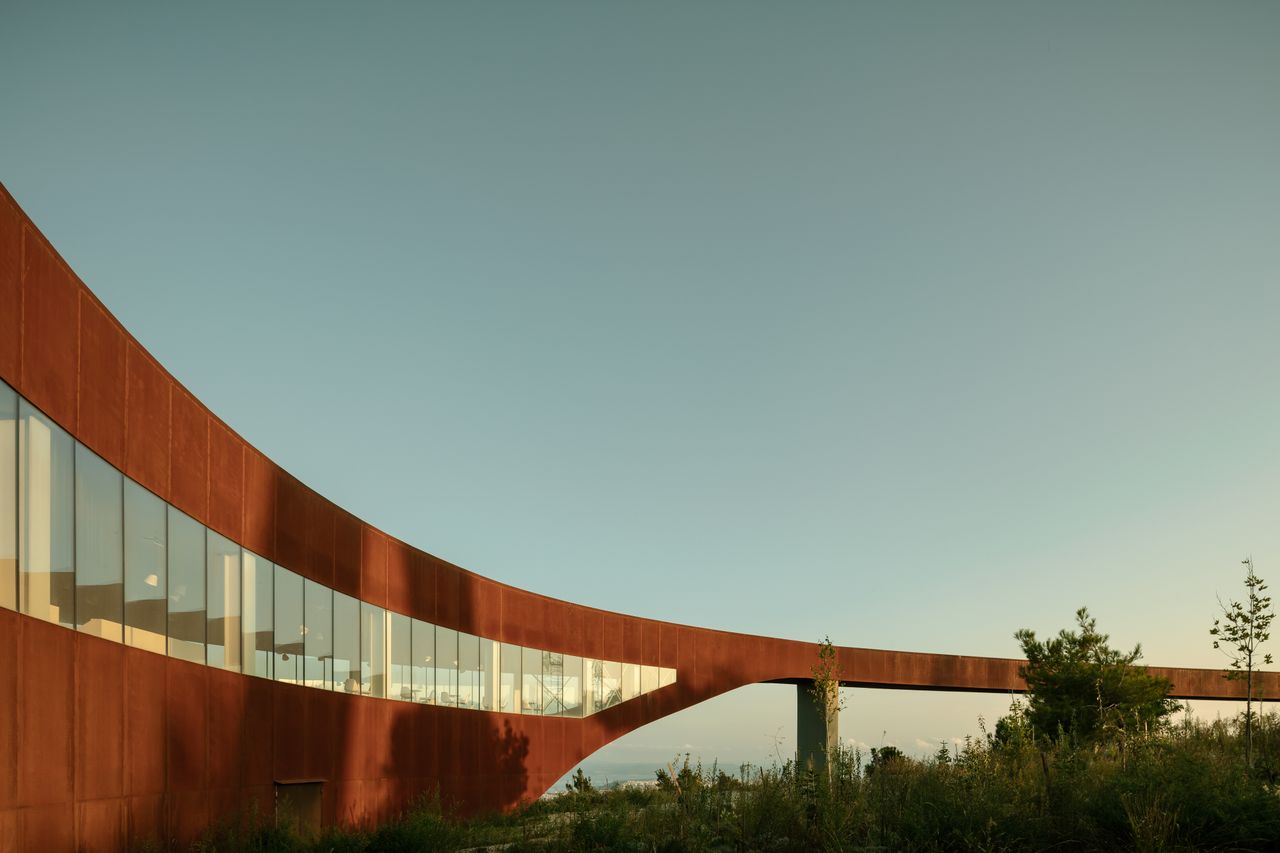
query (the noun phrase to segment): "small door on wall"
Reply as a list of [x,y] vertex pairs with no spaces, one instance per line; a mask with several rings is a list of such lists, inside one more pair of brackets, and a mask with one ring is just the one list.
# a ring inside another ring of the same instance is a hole
[[321,828],[322,810],[323,780],[290,780],[275,782],[275,813],[276,825],[292,827],[302,836],[308,838],[317,836]]

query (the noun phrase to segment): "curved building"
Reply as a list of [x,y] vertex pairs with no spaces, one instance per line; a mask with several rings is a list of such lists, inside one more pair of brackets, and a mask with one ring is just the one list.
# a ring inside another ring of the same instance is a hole
[[[422,794],[437,793],[449,807],[467,811],[506,808],[539,795],[586,756],[626,731],[752,682],[805,683],[817,658],[814,644],[677,625],[570,604],[485,579],[392,538],[321,497],[250,446],[171,377],[84,286],[5,191],[0,190],[0,641],[0,849],[117,849],[145,839],[190,839],[215,821],[286,809],[308,822],[357,824],[390,817]],[[839,671],[845,685],[1000,692],[1021,690],[1016,660],[840,648]],[[1238,698],[1243,688],[1212,670],[1166,669],[1179,697]],[[802,750],[816,759],[834,734],[797,691]],[[1268,696],[1280,685],[1267,673]]]

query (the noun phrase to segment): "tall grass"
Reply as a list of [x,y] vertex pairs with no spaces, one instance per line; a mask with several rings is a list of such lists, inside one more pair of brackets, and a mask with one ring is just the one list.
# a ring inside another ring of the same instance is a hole
[[268,828],[236,833],[209,834],[200,850],[281,853],[463,850],[498,845],[506,851],[809,851],[918,850],[922,851],[1117,850],[1280,850],[1280,718],[1273,714],[1255,721],[1255,767],[1245,768],[1240,721],[1199,722],[1187,719],[1169,727],[1101,745],[1035,742],[1024,728],[1003,723],[995,731],[922,761],[899,757],[873,761],[855,750],[834,755],[829,773],[798,770],[792,763],[770,768],[743,767],[734,775],[685,761],[672,773],[660,772],[660,788],[636,791],[576,791],[531,805],[511,815],[455,822],[430,803],[370,832],[331,831],[320,839],[305,842],[287,830]]

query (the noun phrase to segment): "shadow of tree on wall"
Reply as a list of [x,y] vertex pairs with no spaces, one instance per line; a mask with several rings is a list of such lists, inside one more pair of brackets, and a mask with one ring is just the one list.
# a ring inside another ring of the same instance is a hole
[[498,725],[491,725],[495,744],[497,748],[496,775],[495,783],[497,798],[501,808],[509,809],[519,803],[528,788],[528,773],[526,763],[529,752],[529,739],[527,735],[515,732],[509,720],[502,720],[500,733]]
[[[394,818],[426,799],[437,799],[447,812],[463,815],[509,809],[528,797],[530,738],[504,715],[365,697],[321,694],[311,708],[327,701],[333,707],[330,725],[317,725],[310,719],[294,734],[277,725],[276,736],[319,737],[312,753],[321,761],[305,761],[308,777],[325,779],[324,822],[368,827]],[[329,752],[327,767],[322,754]],[[322,736],[332,733],[332,743]]]

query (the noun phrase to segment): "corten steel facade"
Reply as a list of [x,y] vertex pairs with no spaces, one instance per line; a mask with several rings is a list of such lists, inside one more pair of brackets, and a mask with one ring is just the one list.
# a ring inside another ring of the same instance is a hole
[[[218,667],[211,642],[208,664],[184,659],[181,643],[142,649],[90,624],[58,615],[54,577],[27,579],[13,544],[0,535],[0,568],[25,583],[0,595],[0,647],[0,850],[118,849],[145,839],[190,839],[213,822],[247,814],[272,815],[277,782],[322,780],[322,821],[357,824],[390,817],[421,794],[433,791],[460,810],[502,809],[538,796],[586,756],[627,731],[742,685],[760,682],[805,683],[816,660],[816,645],[671,624],[578,606],[487,580],[388,536],[319,496],[250,446],[182,387],[133,339],[60,258],[5,190],[0,187],[0,377],[24,402],[26,435],[36,423],[64,431],[100,472],[122,472],[127,487],[208,532],[208,542],[238,545],[314,590],[332,590],[332,602],[358,600],[366,613],[398,614],[452,635],[528,649],[586,662],[575,716],[547,716],[547,707],[481,710],[424,703],[417,689],[389,690],[389,661],[372,691],[411,700],[359,694],[361,672],[352,672],[347,689],[331,671],[324,690],[251,674],[252,636],[245,634],[245,673]],[[839,668],[845,685],[987,692],[1020,692],[1017,660],[839,648]],[[590,661],[625,662],[650,680],[623,702],[586,710]],[[1244,688],[1215,670],[1153,669],[1171,678],[1179,698],[1240,698]],[[75,592],[87,612],[103,589],[81,586]],[[171,635],[187,629],[172,607],[165,622]],[[1262,690],[1275,697],[1280,680],[1268,672]],[[208,636],[221,629],[210,607]]]

